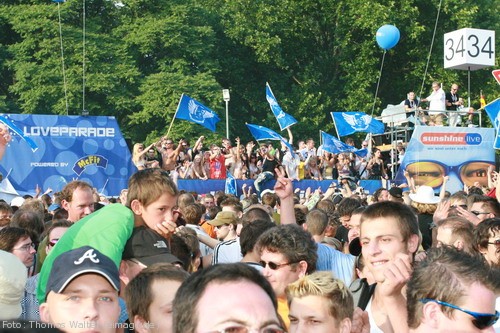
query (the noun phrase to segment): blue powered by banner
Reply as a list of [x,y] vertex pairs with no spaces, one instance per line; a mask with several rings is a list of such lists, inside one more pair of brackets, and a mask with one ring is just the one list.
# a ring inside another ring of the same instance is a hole
[[80,180],[88,182],[100,192],[108,196],[117,196],[123,188],[127,187],[128,178],[137,170],[132,162],[130,152],[114,117],[101,116],[97,117],[43,115],[3,114],[0,118],[1,127],[7,127],[12,138],[5,148],[5,152],[0,162],[0,172],[12,185],[19,194],[33,194],[37,185],[44,191],[50,187],[54,191],[59,191],[69,182],[73,180]]

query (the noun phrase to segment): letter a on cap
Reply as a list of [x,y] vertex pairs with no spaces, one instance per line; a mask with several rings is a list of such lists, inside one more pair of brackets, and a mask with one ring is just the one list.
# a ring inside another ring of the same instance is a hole
[[76,265],[80,265],[86,259],[88,259],[95,263],[99,263],[101,261],[97,258],[97,254],[95,254],[93,249],[88,249],[78,260],[74,261],[75,266]]

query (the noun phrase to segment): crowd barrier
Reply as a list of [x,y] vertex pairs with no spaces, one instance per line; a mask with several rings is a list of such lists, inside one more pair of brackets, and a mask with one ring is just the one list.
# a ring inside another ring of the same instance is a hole
[[[225,190],[225,180],[191,180],[179,179],[177,184],[179,189],[200,194],[202,194]],[[293,185],[294,189],[306,190],[309,186],[313,191],[320,187],[323,192],[325,192],[332,182],[334,182],[338,185],[338,180],[325,180],[321,181],[313,180],[301,180],[299,181],[293,181]],[[360,186],[364,188],[364,190],[369,192],[369,194],[373,194],[376,190],[382,186],[382,182],[379,180],[360,180]],[[237,180],[237,189],[238,195],[242,194],[241,188],[243,184],[247,184],[247,186],[252,186],[253,192],[255,192],[254,185],[254,180]],[[262,186],[261,190],[268,189],[273,189],[276,180],[271,180]]]

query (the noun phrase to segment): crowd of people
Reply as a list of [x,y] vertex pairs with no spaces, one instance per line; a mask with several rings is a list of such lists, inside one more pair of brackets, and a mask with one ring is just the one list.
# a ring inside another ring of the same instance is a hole
[[[299,141],[296,151],[290,152],[288,146],[277,141],[270,141],[257,144],[251,140],[243,145],[237,137],[235,147],[229,139],[223,139],[220,145],[213,143],[205,149],[205,139],[202,135],[191,148],[189,140],[181,139],[176,146],[173,140],[163,136],[159,142],[146,146],[141,143],[134,144],[132,159],[136,166],[140,170],[159,167],[168,172],[174,180],[179,179],[205,180],[210,179],[226,179],[228,172],[236,179],[254,179],[262,178],[266,175],[271,178],[276,178],[275,170],[277,168],[289,178],[295,180],[309,179],[318,180],[325,180],[346,178],[369,179],[387,179],[392,176],[391,171],[395,171],[406,153],[403,141],[397,143],[389,155],[384,156],[379,148],[372,148],[372,142],[365,140],[357,148],[352,138],[346,138],[346,144],[357,149],[366,149],[366,155],[362,156],[357,155],[352,152],[346,152],[335,154],[324,150],[321,144],[318,148],[313,138]],[[289,143],[293,145],[293,137],[289,128]],[[390,168],[393,164],[396,168]]]
[[[474,332],[500,330],[497,323],[500,306],[500,205],[498,201],[500,176],[491,169],[491,178],[497,189],[486,194],[479,186],[450,194],[443,190],[437,196],[429,186],[414,186],[410,176],[406,190],[400,187],[381,188],[369,197],[345,183],[334,184],[324,193],[315,191],[302,198],[294,191],[292,179],[275,164],[276,185],[272,191],[264,191],[259,195],[246,191],[241,198],[218,191],[214,195],[179,191],[170,173],[160,168],[145,168],[132,175],[116,204],[106,202],[90,185],[82,181],[72,181],[60,192],[50,195],[38,189],[36,197],[0,204],[0,315],[4,329],[15,328],[27,331],[102,332],[132,331],[141,332],[261,332],[272,333],[295,332]],[[305,153],[310,153],[315,144],[311,142]],[[165,139],[162,144],[173,145]]]

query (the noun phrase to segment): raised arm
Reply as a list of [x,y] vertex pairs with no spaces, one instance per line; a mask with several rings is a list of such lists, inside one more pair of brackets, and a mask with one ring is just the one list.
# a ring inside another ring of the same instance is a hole
[[2,123],[0,123],[0,159],[1,161],[3,157],[7,148],[7,146],[12,139],[11,135],[7,127]]
[[443,183],[441,187],[440,192],[439,198],[442,200],[445,198],[446,192],[446,185],[449,179],[449,176],[444,176],[443,179]]
[[290,127],[287,127],[287,131],[289,136],[289,141],[288,141],[290,145],[293,145],[293,135],[291,130]]
[[404,175],[407,181],[407,183],[411,193],[416,193],[416,191],[413,179],[409,174],[409,172],[405,170],[404,173]]
[[240,162],[241,160],[241,156],[239,152],[240,150],[240,138],[238,137],[236,138],[235,139],[235,140],[237,144],[236,149],[236,153],[235,162]]
[[275,193],[280,199],[280,216],[281,224],[296,224],[293,196],[293,185],[291,180],[285,177],[283,173],[277,168],[275,170],[277,177],[277,179],[274,187]]
[[202,149],[199,148],[205,138],[204,136],[200,136],[197,140],[194,146],[193,145],[192,153],[193,157],[192,155],[193,158],[196,153]]

